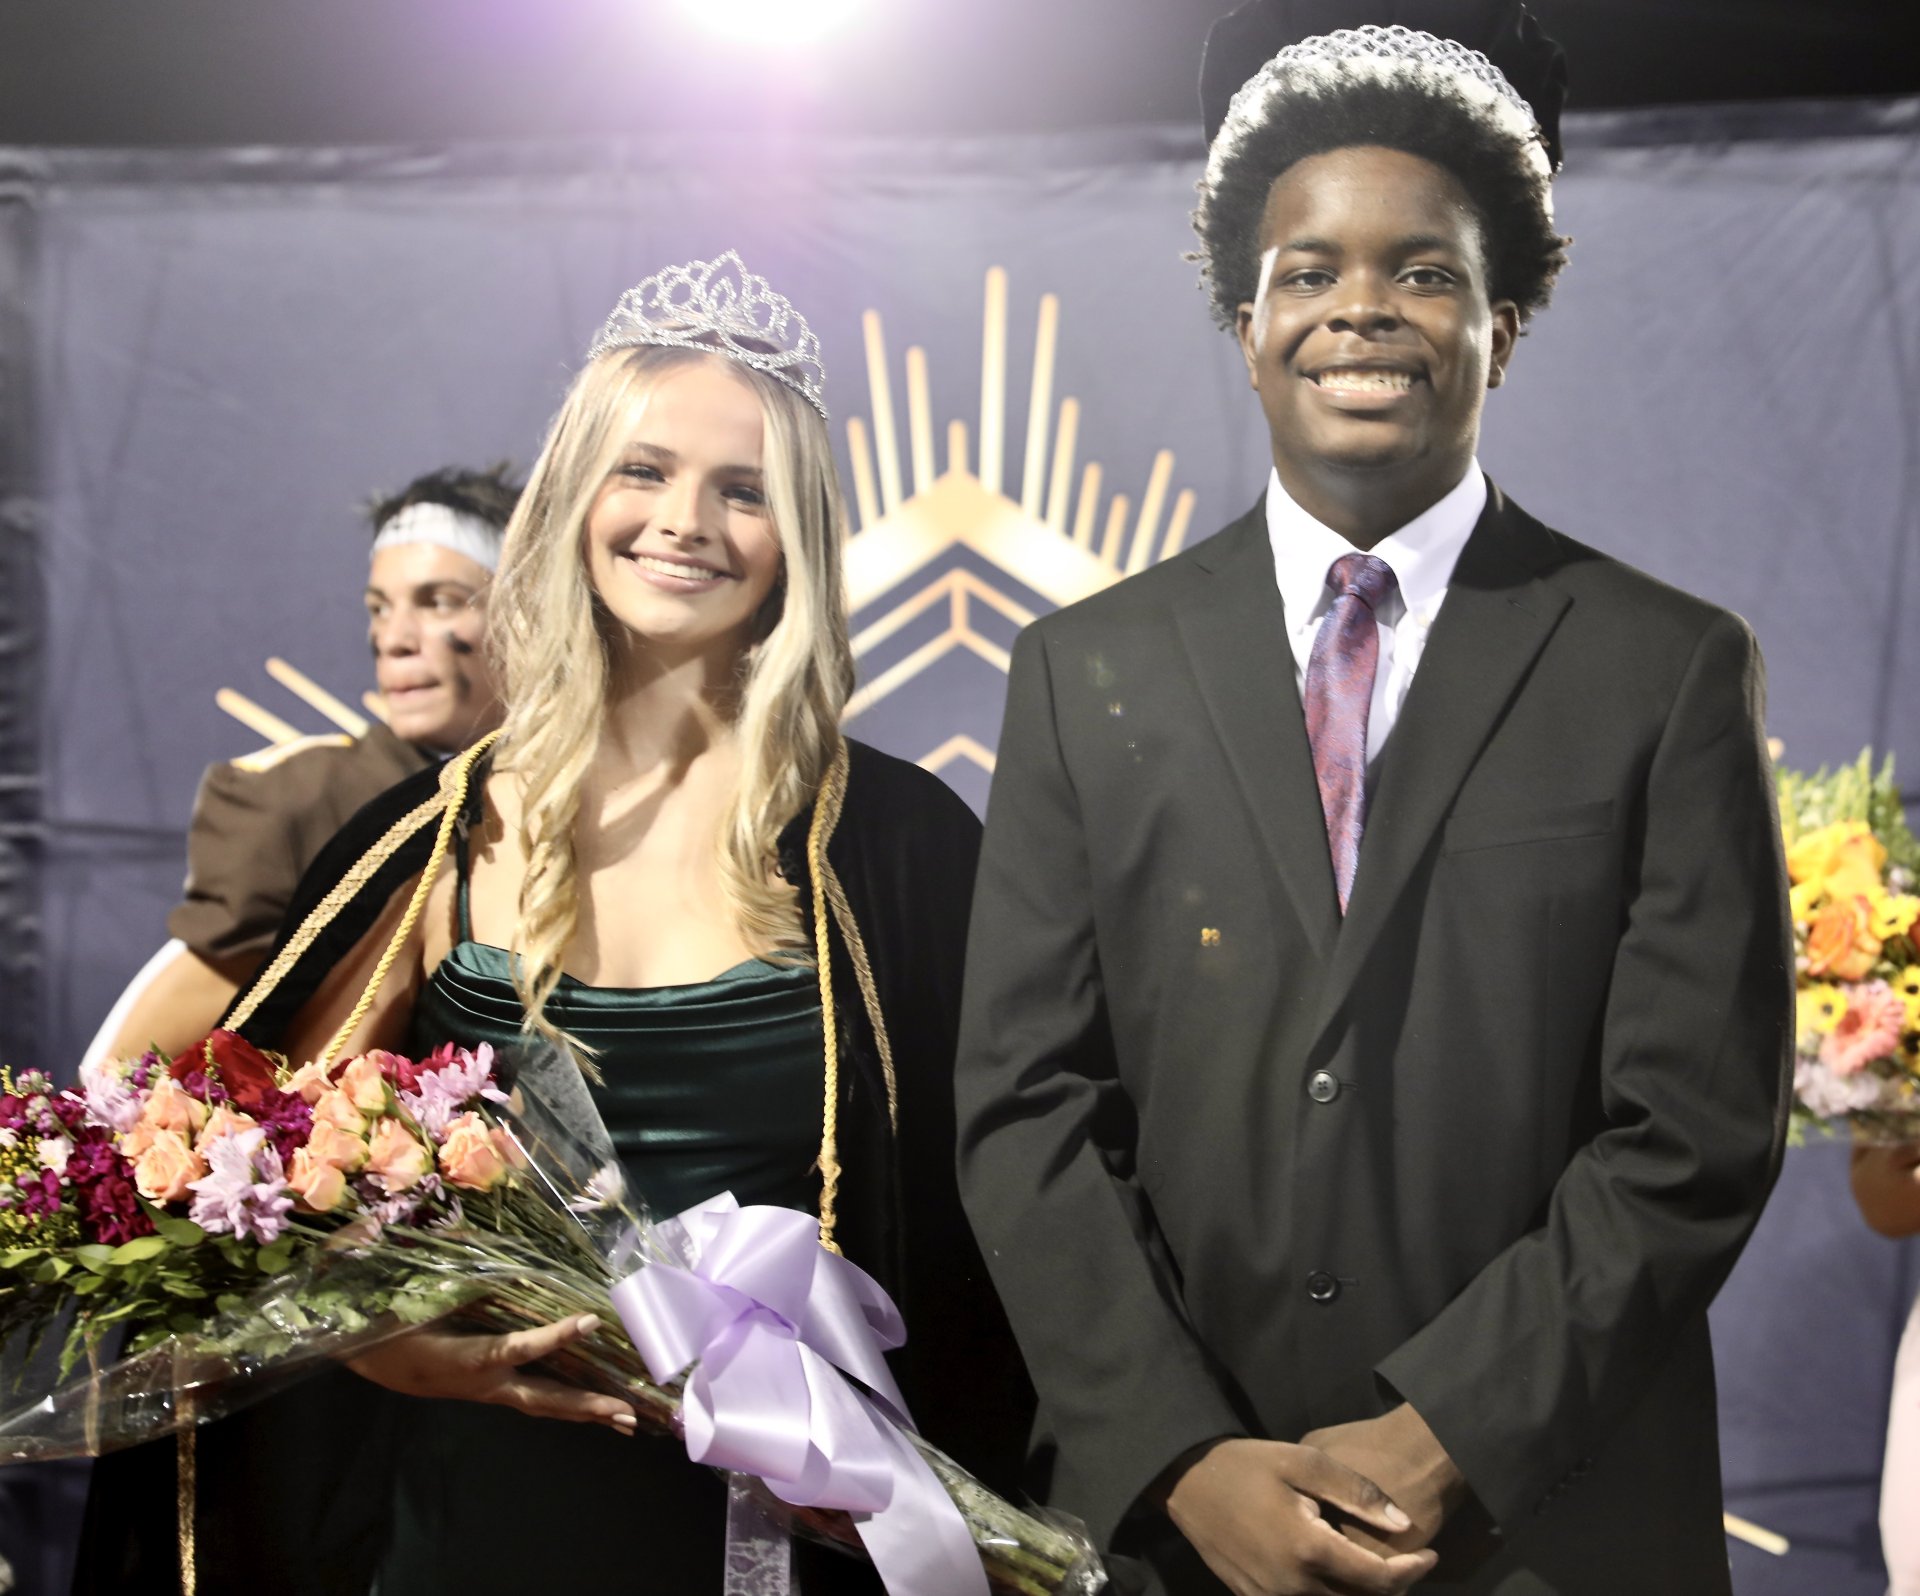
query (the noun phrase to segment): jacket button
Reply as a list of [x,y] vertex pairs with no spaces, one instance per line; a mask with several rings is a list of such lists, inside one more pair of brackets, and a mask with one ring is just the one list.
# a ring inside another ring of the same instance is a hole
[[1313,1101],[1320,1104],[1330,1103],[1339,1095],[1341,1088],[1340,1082],[1329,1072],[1322,1070],[1312,1074],[1308,1082],[1308,1094]]
[[1332,1275],[1324,1271],[1315,1271],[1307,1277],[1307,1292],[1312,1301],[1323,1304],[1332,1302],[1340,1293],[1340,1282]]

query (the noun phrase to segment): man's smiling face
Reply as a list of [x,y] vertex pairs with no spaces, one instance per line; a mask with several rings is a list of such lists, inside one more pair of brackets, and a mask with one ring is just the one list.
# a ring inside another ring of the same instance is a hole
[[1460,480],[1475,452],[1483,395],[1501,380],[1519,325],[1511,302],[1489,303],[1481,222],[1458,182],[1440,166],[1398,151],[1366,146],[1345,148],[1297,162],[1275,181],[1264,210],[1258,298],[1240,307],[1238,338],[1268,421],[1275,464],[1291,493],[1315,481],[1380,475],[1396,497],[1437,499]]

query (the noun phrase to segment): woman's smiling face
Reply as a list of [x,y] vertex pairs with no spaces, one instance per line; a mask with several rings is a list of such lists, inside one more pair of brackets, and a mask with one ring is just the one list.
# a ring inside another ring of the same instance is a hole
[[614,467],[599,491],[585,522],[585,552],[594,593],[640,648],[666,662],[719,652],[736,659],[754,640],[755,621],[780,580],[782,553],[767,501],[763,467],[764,421],[759,397],[721,356],[669,368],[649,388]]

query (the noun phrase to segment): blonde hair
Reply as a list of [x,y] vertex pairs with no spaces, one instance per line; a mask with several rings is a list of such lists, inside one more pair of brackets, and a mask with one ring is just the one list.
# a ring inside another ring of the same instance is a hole
[[[521,781],[520,844],[526,863],[513,939],[515,987],[525,1008],[523,1030],[578,1047],[545,1014],[578,922],[578,863],[573,839],[582,784],[597,751],[611,680],[611,639],[619,626],[592,593],[583,544],[585,523],[599,491],[627,448],[634,415],[665,371],[724,356],[694,349],[642,347],[609,351],[580,371],[562,405],[512,518],[489,604],[489,638],[509,705],[493,765]],[[814,799],[839,744],[838,720],[854,680],[841,577],[844,513],[825,422],[806,402],[779,382],[731,360],[727,369],[754,389],[764,418],[763,474],[769,511],[782,554],[782,577],[757,620],[732,706],[741,759],[740,781],[721,823],[719,865],[728,904],[748,945],[806,954],[792,888],[773,880],[780,831]]]

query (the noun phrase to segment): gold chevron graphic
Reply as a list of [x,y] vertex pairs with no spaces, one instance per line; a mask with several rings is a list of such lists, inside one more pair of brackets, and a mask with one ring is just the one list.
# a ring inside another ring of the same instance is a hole
[[[1102,507],[1103,471],[1099,462],[1085,462],[1073,491],[1081,405],[1071,395],[1052,405],[1060,311],[1058,296],[1047,292],[1039,301],[1019,499],[1005,492],[1008,275],[996,265],[985,276],[978,470],[969,469],[967,425],[958,418],[947,423],[947,469],[937,475],[926,353],[916,345],[904,355],[911,495],[906,492],[881,316],[869,309],[863,319],[872,424],[855,415],[847,423],[857,527],[847,546],[848,603],[855,618],[955,548],[966,548],[1055,606],[1075,602],[1178,551],[1184,545],[1195,503],[1192,489],[1180,491],[1162,529],[1175,458],[1170,450],[1157,452],[1135,513],[1130,497],[1116,492]],[[857,660],[944,601],[947,629],[861,686],[846,707],[849,721],[904,686],[948,655],[963,649],[1006,670],[1007,651],[975,630],[973,605],[982,603],[1022,627],[1035,617],[1028,607],[969,570],[951,567],[877,618],[857,626],[852,643]],[[971,737],[954,736],[924,755],[919,763],[934,771],[962,756],[991,771],[993,754]]]

